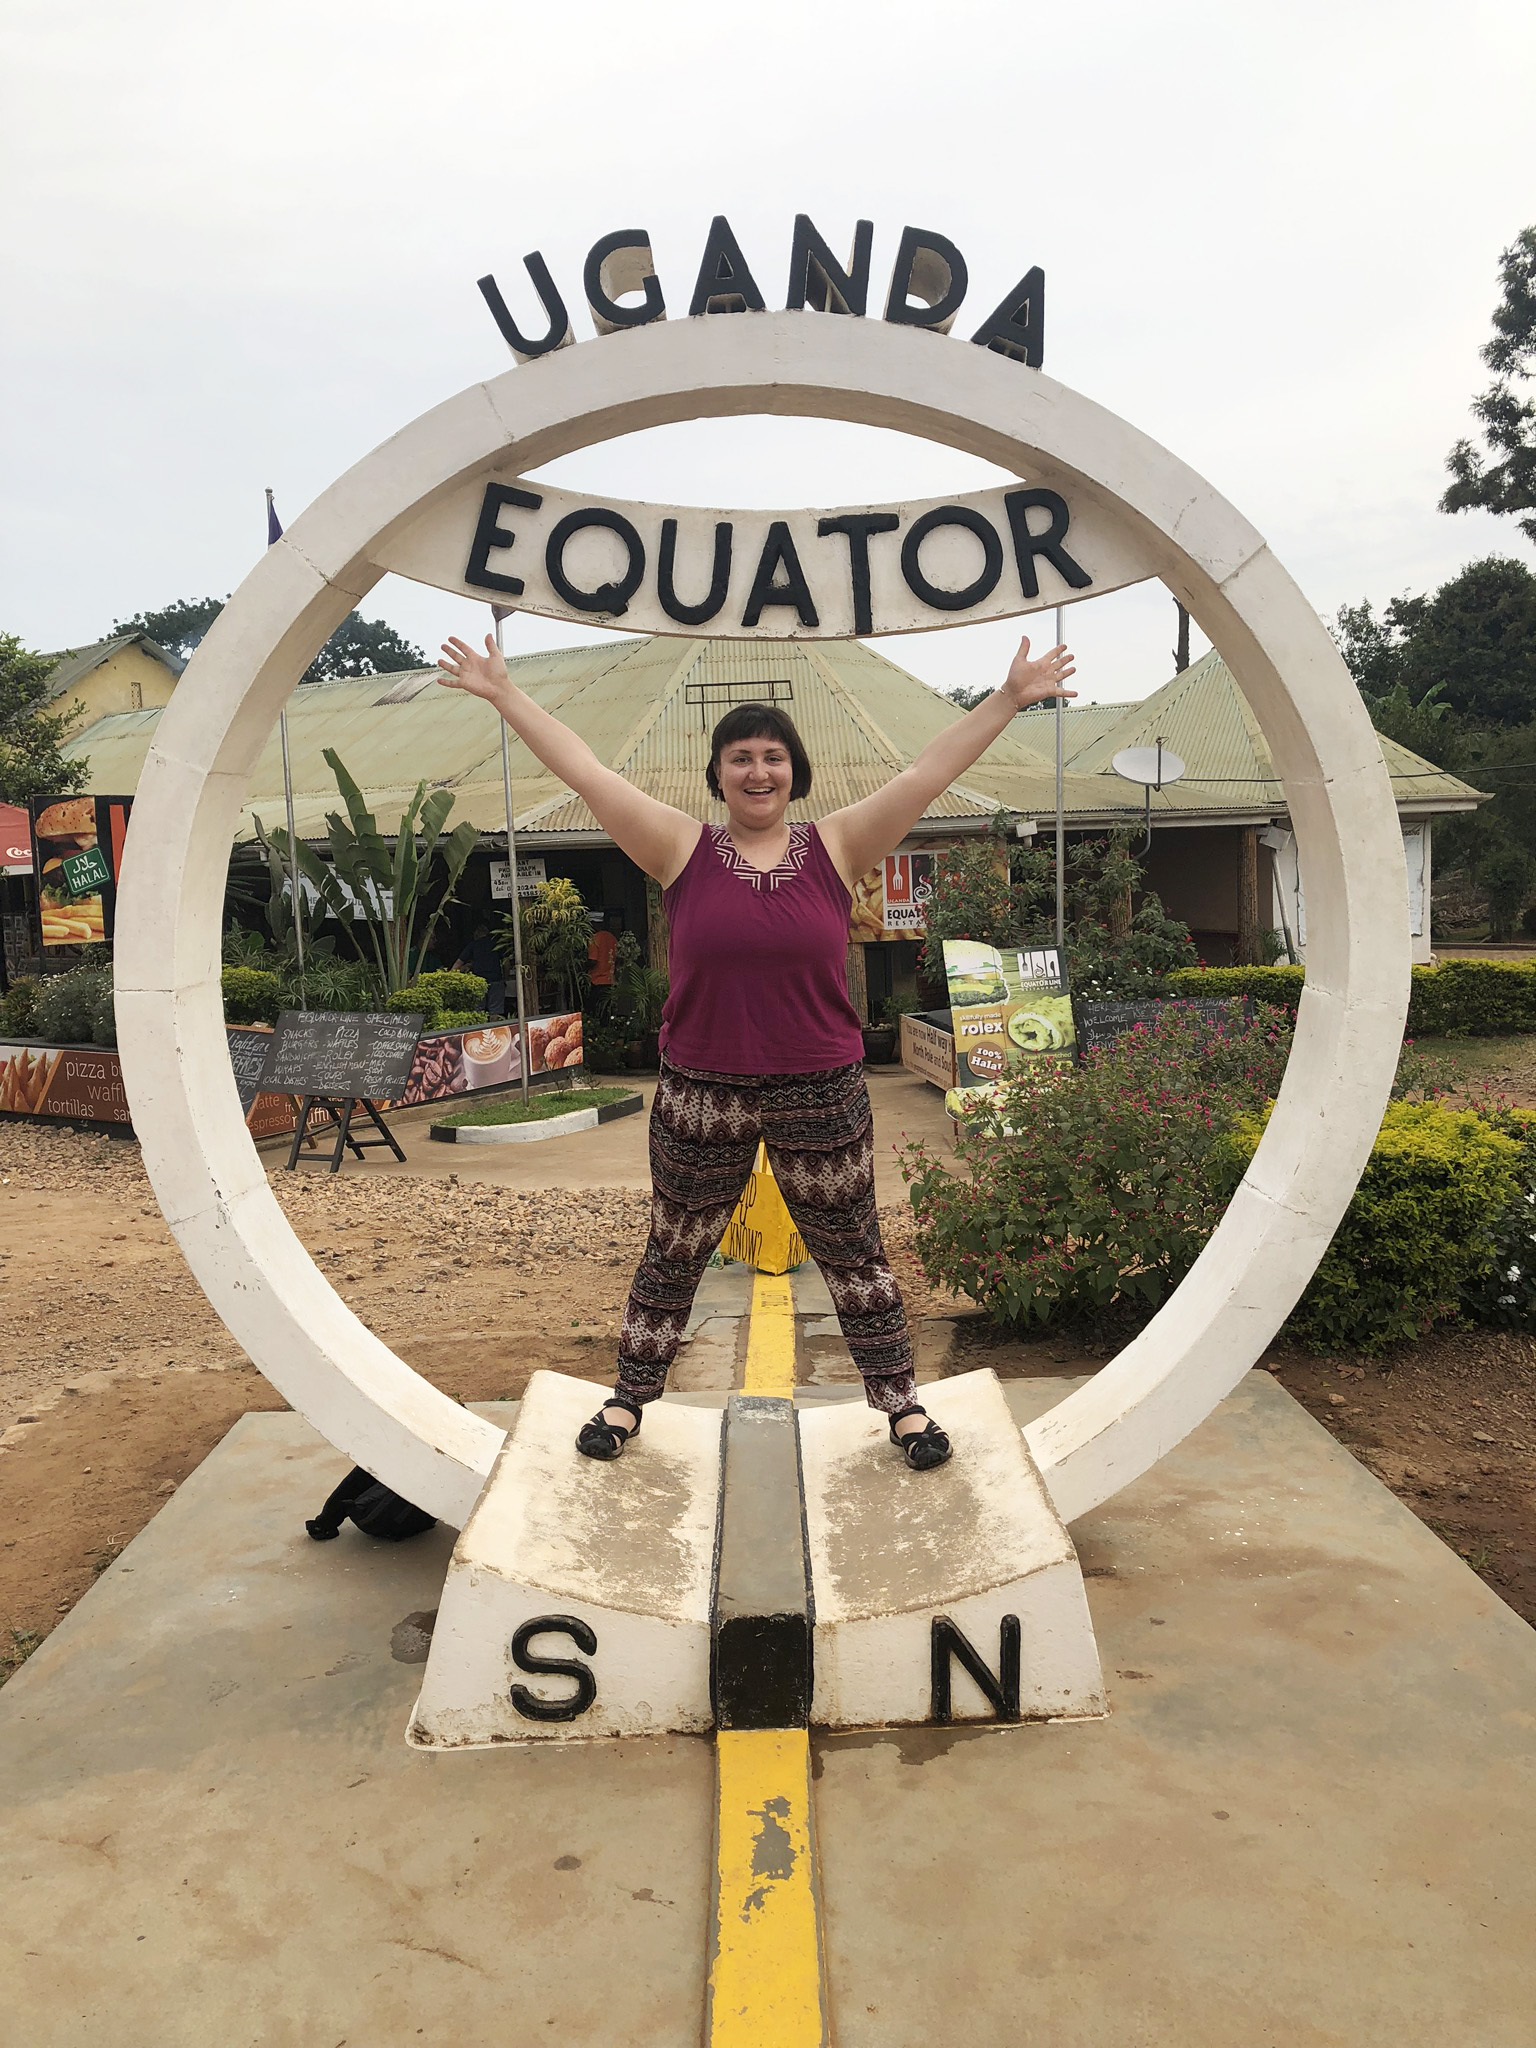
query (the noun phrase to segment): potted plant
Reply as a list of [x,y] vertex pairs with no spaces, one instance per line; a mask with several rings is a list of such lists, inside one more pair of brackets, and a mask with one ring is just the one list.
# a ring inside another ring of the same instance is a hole
[[898,1055],[900,1017],[920,1007],[917,995],[886,997],[876,1004],[873,1020],[862,1028],[865,1062],[873,1064],[891,1064]]
[[612,1019],[624,1037],[626,1057],[630,1067],[642,1070],[659,1066],[659,1029],[669,987],[667,975],[647,962],[636,934],[626,932],[619,936],[615,953],[612,998]]

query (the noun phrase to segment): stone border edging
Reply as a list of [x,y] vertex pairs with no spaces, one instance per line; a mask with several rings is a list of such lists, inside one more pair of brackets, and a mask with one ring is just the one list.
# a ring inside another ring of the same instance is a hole
[[531,1142],[590,1129],[644,1109],[644,1097],[636,1093],[619,1101],[540,1120],[474,1126],[439,1123],[429,1126],[429,1138],[435,1141],[492,1144]]

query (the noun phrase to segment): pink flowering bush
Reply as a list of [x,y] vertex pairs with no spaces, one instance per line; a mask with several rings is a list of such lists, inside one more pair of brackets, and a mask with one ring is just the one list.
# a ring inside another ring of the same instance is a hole
[[1226,1135],[1241,1117],[1256,1114],[1278,1089],[1290,1047],[1290,1021],[1277,1011],[1261,1010],[1249,1022],[1236,1009],[1225,1029],[1177,1010],[1136,1029],[1074,1070],[1038,1061],[1007,1087],[995,1112],[979,1112],[956,1140],[956,1172],[916,1141],[906,1146],[902,1163],[916,1220],[916,1247],[930,1282],[971,1298],[999,1324],[1017,1326],[1153,1311],[1186,1274],[1218,1221],[1236,1177]]

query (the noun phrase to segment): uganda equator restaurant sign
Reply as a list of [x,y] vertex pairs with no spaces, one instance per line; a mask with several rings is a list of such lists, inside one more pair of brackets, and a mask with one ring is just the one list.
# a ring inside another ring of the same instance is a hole
[[[1308,970],[1287,1077],[1249,1170],[1194,1269],[1144,1330],[1089,1382],[1025,1431],[1062,1518],[1076,1519],[1146,1470],[1209,1413],[1262,1352],[1305,1287],[1353,1192],[1388,1100],[1407,1004],[1409,947],[1400,835],[1380,750],[1356,689],[1319,617],[1247,520],[1171,453],[1044,372],[1044,279],[1032,269],[966,339],[950,333],[967,290],[964,259],[942,235],[903,231],[881,314],[869,311],[872,230],[860,222],[846,265],[802,217],[783,310],[773,310],[725,221],[712,225],[683,318],[670,317],[644,233],[605,235],[589,253],[581,280],[595,335],[577,344],[563,294],[541,257],[526,259],[542,315],[530,334],[491,278],[481,288],[517,363],[423,414],[340,478],[259,558],[198,649],[159,723],[139,786],[123,868],[117,930],[117,1012],[122,1068],[148,1174],[191,1267],[238,1342],[298,1411],[361,1466],[435,1515],[462,1526],[488,1475],[504,1434],[416,1376],[337,1296],[283,1217],[244,1122],[225,1044],[219,981],[224,872],[252,769],[289,695],[324,640],[386,572],[571,619],[641,631],[777,639],[903,631],[1033,611],[1156,577],[1186,606],[1231,669],[1270,744],[1295,830],[1310,911]],[[993,462],[1011,481],[995,490],[914,504],[753,512],[620,503],[555,491],[531,479],[547,462],[617,436],[684,421],[745,415],[826,418],[903,431]]]

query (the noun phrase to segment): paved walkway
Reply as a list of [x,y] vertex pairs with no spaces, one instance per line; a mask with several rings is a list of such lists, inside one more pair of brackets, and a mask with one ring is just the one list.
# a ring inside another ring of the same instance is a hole
[[[822,1937],[838,2048],[1019,2048],[1530,2048],[1536,1991],[1536,1779],[1531,1738],[1536,1636],[1265,1374],[1254,1374],[1189,1441],[1076,1530],[1112,1703],[1107,1721],[991,1730],[911,1729],[812,1740]],[[318,1547],[301,1530],[346,1463],[294,1415],[245,1417],[0,1695],[7,2030],[49,2048],[487,2048],[493,2043],[695,2048],[703,2034],[716,1849],[714,1744],[682,1737],[433,1756],[402,1741],[452,1540],[445,1529],[396,1549],[348,1532]],[[750,1371],[784,1369],[742,1330],[749,1276],[729,1268],[708,1276],[679,1398],[717,1402]],[[1020,1421],[1064,1394],[1058,1380],[1007,1389]],[[799,1304],[797,1362],[819,1303],[808,1281]]]
[[[388,1121],[407,1156],[402,1166],[384,1149],[370,1150],[361,1163],[347,1155],[341,1171],[375,1178],[397,1175],[448,1177],[533,1189],[585,1189],[595,1186],[650,1189],[646,1113],[620,1118],[592,1130],[531,1143],[496,1146],[445,1144],[429,1140],[429,1124],[454,1104],[395,1113]],[[877,1201],[883,1206],[907,1201],[894,1150],[906,1136],[920,1137],[947,1155],[952,1131],[939,1090],[897,1065],[866,1068],[875,1117]],[[280,1167],[290,1140],[286,1136],[262,1148],[270,1166]],[[648,1110],[656,1078],[634,1077]],[[594,1077],[603,1083],[626,1081],[623,1075]],[[324,1172],[322,1167],[307,1163],[299,1171]]]

